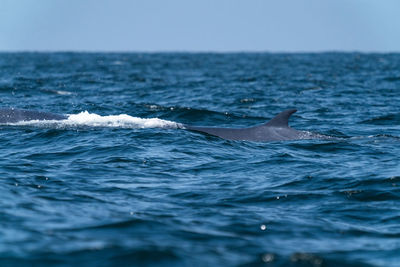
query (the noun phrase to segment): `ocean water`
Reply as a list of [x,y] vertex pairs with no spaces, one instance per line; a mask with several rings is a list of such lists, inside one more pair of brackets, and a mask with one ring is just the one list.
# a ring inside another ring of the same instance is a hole
[[[163,53],[0,53],[0,107],[29,109],[70,115],[68,120],[56,122],[34,121],[0,125],[0,266],[162,266],[400,266],[400,54],[323,53],[319,54],[280,54],[258,53],[217,54]],[[183,124],[232,127],[244,127],[262,123],[289,107],[299,109],[289,120],[292,127],[334,137],[328,140],[303,140],[267,142],[231,141],[182,129]]]

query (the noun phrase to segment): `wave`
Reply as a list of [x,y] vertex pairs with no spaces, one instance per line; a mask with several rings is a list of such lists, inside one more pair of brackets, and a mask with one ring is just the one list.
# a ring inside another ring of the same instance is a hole
[[383,116],[376,117],[366,120],[360,122],[364,124],[383,125],[396,125],[399,120],[400,122],[400,113],[396,113],[398,114],[387,114]]
[[19,126],[24,126],[65,127],[103,127],[126,128],[136,129],[151,128],[164,128],[173,129],[184,128],[183,124],[171,121],[161,119],[157,118],[142,118],[130,116],[126,114],[102,116],[94,113],[90,113],[87,111],[76,114],[69,114],[66,120],[40,120],[22,121],[15,123],[9,123],[6,125]]

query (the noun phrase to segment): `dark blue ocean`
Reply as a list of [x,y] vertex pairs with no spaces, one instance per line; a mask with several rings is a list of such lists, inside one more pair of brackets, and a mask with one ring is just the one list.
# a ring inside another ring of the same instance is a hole
[[[0,53],[0,107],[28,109],[69,115],[68,120],[56,122],[25,122],[0,125],[0,266],[297,266],[400,266],[400,54],[321,53],[306,54],[236,53],[230,54],[188,53]],[[228,127],[245,127],[263,123],[288,107],[299,110],[290,119],[291,127],[333,137],[332,139],[265,142],[231,141],[183,129],[182,124]]]

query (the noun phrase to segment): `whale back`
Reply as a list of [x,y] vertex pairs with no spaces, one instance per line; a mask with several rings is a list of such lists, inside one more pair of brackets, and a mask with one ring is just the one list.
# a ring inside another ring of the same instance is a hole
[[297,111],[296,109],[290,109],[282,112],[277,115],[269,121],[263,124],[247,128],[229,128],[207,127],[202,127],[186,125],[185,126],[186,129],[204,133],[220,137],[221,138],[231,140],[265,141],[269,141],[290,140],[298,139],[301,135],[301,131],[298,131],[289,127],[288,122],[291,115]]
[[0,123],[14,123],[22,121],[43,120],[63,120],[67,118],[65,115],[56,114],[45,112],[27,110],[19,109],[0,109]]

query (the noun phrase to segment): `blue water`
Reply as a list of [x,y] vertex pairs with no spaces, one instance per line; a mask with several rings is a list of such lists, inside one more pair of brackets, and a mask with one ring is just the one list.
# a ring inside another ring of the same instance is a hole
[[[151,265],[174,266],[353,266],[400,266],[400,54],[325,53],[321,54],[219,54],[15,53],[1,53],[0,58],[0,108],[12,107],[72,115],[79,119],[51,123],[35,122],[0,125],[0,266],[69,266],[75,264],[90,266],[132,266]],[[289,120],[292,127],[335,137],[330,140],[306,140],[271,142],[230,141],[182,129],[179,124],[242,127],[263,123],[287,108],[299,109]]]

